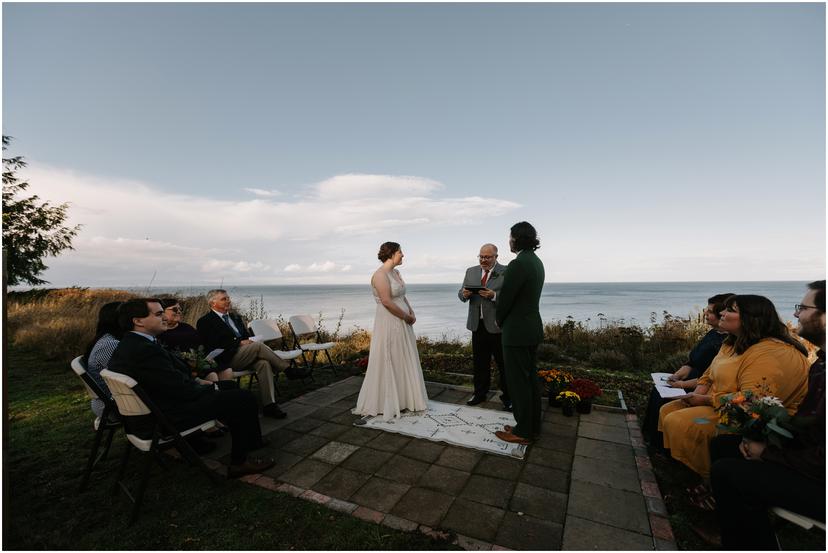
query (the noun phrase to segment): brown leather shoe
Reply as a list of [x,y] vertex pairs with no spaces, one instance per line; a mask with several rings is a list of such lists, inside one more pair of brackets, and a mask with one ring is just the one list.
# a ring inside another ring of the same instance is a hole
[[522,445],[529,445],[530,441],[526,439],[519,436],[515,435],[510,432],[500,431],[495,432],[496,437],[502,440],[510,443],[514,443]]
[[273,458],[261,459],[252,458],[241,464],[235,465],[229,465],[227,471],[227,478],[230,479],[238,478],[250,474],[258,474],[274,466],[275,462]]

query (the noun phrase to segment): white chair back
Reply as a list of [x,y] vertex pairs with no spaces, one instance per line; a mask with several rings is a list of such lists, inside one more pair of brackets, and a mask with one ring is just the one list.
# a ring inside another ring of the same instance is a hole
[[87,372],[82,359],[82,356],[78,356],[71,361],[71,367],[78,377],[80,377],[83,384],[88,394],[91,399],[100,399],[99,395],[91,388],[83,377]]
[[151,414],[150,410],[146,405],[135,393],[132,388],[138,383],[135,380],[126,375],[105,369],[101,371],[101,375],[109,388],[118,408],[119,413],[123,416],[134,416]]
[[308,315],[296,315],[290,317],[289,322],[290,325],[297,336],[301,336],[309,334],[316,334],[316,325],[314,319]]
[[254,335],[262,341],[268,341],[281,339],[283,336],[275,320],[267,319],[258,319],[251,321],[250,326]]

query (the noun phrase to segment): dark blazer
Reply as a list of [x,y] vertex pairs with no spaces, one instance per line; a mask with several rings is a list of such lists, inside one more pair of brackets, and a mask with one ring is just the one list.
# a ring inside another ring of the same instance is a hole
[[126,332],[114,352],[109,364],[109,370],[130,376],[137,381],[160,410],[174,422],[191,419],[196,412],[200,414],[203,410],[203,403],[209,400],[213,394],[217,393],[213,386],[199,384],[190,375],[190,369],[184,362],[168,352],[155,342],[133,332]]
[[214,311],[210,310],[197,321],[197,330],[204,344],[206,352],[221,348],[225,351],[215,359],[220,366],[230,366],[230,362],[240,347],[241,340],[248,339],[250,335],[247,330],[247,326],[239,316],[234,313],[229,313],[230,318],[234,323],[242,336],[237,338],[230,327]]
[[496,309],[496,320],[502,331],[502,346],[535,346],[543,341],[543,326],[539,311],[539,302],[542,291],[545,275],[543,264],[532,250],[522,250],[507,267],[501,289],[497,296]]

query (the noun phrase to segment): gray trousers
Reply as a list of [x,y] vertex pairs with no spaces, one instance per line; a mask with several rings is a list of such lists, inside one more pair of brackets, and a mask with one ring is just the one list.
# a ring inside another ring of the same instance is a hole
[[236,371],[249,370],[255,370],[259,383],[260,404],[264,406],[275,403],[275,393],[274,382],[279,370],[283,370],[289,366],[289,362],[280,359],[268,346],[260,342],[254,342],[240,346],[231,361],[231,368]]

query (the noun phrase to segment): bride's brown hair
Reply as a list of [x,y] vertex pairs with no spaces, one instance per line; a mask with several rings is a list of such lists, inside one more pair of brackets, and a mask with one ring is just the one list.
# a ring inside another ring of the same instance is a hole
[[384,242],[380,247],[378,254],[378,259],[383,262],[392,257],[396,252],[400,250],[400,244],[395,242]]

